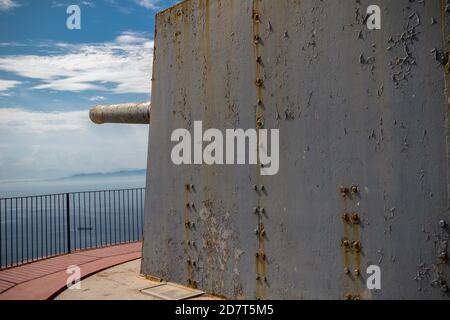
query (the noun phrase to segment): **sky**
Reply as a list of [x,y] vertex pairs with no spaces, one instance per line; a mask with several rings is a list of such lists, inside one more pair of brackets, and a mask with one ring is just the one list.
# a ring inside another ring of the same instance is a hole
[[[67,0],[0,0],[0,180],[48,179],[68,176],[79,173],[111,172],[121,170],[145,168],[147,159],[148,126],[130,125],[94,125],[89,121],[88,111],[93,105],[146,101],[151,100],[151,80],[153,53],[154,17],[157,12],[180,2],[176,0],[92,0],[86,1]],[[78,5],[81,13],[81,29],[69,30],[66,23],[69,16],[66,9],[71,5]]]

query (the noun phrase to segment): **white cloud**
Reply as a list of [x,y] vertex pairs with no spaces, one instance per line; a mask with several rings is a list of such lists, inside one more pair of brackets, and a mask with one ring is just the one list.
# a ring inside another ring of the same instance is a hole
[[52,178],[87,172],[110,172],[125,168],[146,168],[148,126],[130,125],[108,125],[100,126],[92,124],[89,119],[88,110],[65,112],[38,112],[15,108],[0,109],[0,180],[17,179]]
[[89,115],[88,111],[56,112],[49,113],[28,111],[16,108],[0,108],[0,126],[1,130],[11,130],[11,132],[18,132],[38,134],[47,132],[72,131],[85,131],[87,119],[89,119]]
[[6,11],[16,7],[18,7],[21,5],[16,2],[17,1],[11,0],[0,0],[0,11]]
[[6,71],[22,77],[38,80],[38,84],[31,89],[79,92],[89,90],[97,90],[119,94],[126,93],[134,93],[149,94],[153,57],[153,42],[140,34],[131,32],[126,32],[117,37],[114,42],[76,45],[61,43],[56,46],[63,53],[44,56],[28,55],[0,56],[0,71]]
[[8,80],[4,80],[0,79],[0,96],[10,96],[9,90],[15,87],[21,83],[20,81]]
[[106,97],[102,96],[92,96],[94,97],[90,97],[89,100],[93,102],[105,101],[106,99]]
[[154,10],[160,8],[156,5],[158,1],[159,0],[136,0],[136,3],[145,8]]

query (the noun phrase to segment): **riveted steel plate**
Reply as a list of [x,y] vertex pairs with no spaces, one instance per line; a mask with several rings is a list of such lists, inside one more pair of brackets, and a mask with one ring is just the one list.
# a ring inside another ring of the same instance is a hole
[[[157,15],[149,150],[142,273],[185,284],[194,283],[204,291],[230,298],[319,299],[447,299],[448,264],[439,256],[448,251],[449,231],[438,223],[449,219],[447,135],[448,125],[444,44],[447,39],[444,23],[449,20],[444,1],[399,1],[188,0]],[[226,129],[263,127],[280,130],[280,170],[276,176],[260,176],[260,167],[252,165],[174,165],[171,160],[171,134],[178,128],[193,130],[194,121],[202,121],[204,128]],[[381,6],[382,30],[369,30],[366,25],[366,9],[373,4]],[[366,268],[372,264],[381,268],[381,290],[368,290]],[[255,214],[254,208],[264,208],[263,214]]]

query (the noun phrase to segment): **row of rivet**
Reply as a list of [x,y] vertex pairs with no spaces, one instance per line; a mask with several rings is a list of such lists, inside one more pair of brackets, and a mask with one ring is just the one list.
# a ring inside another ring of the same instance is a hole
[[[350,214],[346,206],[346,202],[349,197],[359,195],[359,187],[354,184],[349,187],[345,186],[341,186],[339,190],[345,204],[341,218],[344,225],[344,231],[346,228],[346,226],[350,225],[357,229],[361,222],[361,219],[358,213],[354,212]],[[350,254],[354,254],[359,255],[362,251],[362,242],[358,239],[353,239],[355,240],[348,239],[345,234],[341,242],[341,246],[343,247],[345,255]],[[345,293],[344,298],[346,300],[360,300],[361,296],[358,294]],[[352,274],[357,278],[361,277],[361,271],[357,262]],[[350,276],[352,275],[350,268],[346,265],[343,270],[345,275]],[[358,260],[355,256],[355,261],[359,261]],[[360,237],[357,234],[356,237]]]
[[[264,85],[264,81],[261,72],[262,62],[263,60],[259,52],[259,46],[261,45],[262,41],[261,37],[259,33],[259,29],[261,18],[258,8],[259,0],[254,0],[253,5],[252,19],[254,26],[253,42],[255,47],[256,72],[254,84],[257,90],[256,113],[256,128],[261,130],[264,126],[264,120],[262,94],[262,89]],[[263,299],[265,295],[264,290],[264,283],[268,282],[265,270],[265,265],[267,258],[264,249],[264,239],[266,235],[266,232],[263,221],[263,215],[266,213],[265,208],[260,205],[258,200],[258,206],[253,209],[253,213],[257,215],[258,224],[254,232],[258,239],[258,251],[255,255],[256,259],[256,282],[257,280],[256,299],[259,300]],[[254,184],[253,189],[260,198],[266,191],[266,187],[263,185]]]
[[[197,262],[192,259],[190,252],[188,252],[188,258],[186,262],[188,266],[188,285],[194,288],[198,287],[197,281],[193,280],[193,268],[197,268]],[[188,235],[195,230],[196,225],[190,218],[188,214],[190,210],[195,211],[196,207],[194,202],[187,202],[186,204],[187,214],[185,224],[185,230]],[[189,193],[195,193],[195,188],[193,184],[185,184],[185,190]],[[196,245],[195,241],[187,240],[187,245],[190,250],[196,249]],[[190,239],[189,235],[187,238]]]

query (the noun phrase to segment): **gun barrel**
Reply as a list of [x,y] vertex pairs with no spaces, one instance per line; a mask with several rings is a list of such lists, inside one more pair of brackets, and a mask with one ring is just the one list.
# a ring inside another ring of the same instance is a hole
[[113,123],[124,124],[150,124],[150,116],[151,102],[144,102],[142,103],[131,103],[112,105],[100,105],[96,106],[90,110],[90,117],[91,121],[97,124]]

